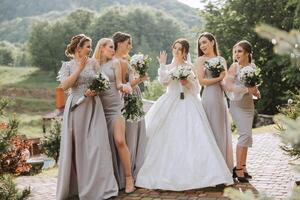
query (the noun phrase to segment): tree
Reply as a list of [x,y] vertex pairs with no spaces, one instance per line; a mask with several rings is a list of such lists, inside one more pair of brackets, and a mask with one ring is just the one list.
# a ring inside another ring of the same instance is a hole
[[65,60],[67,59],[64,53],[67,45],[75,34],[86,33],[89,26],[94,16],[92,12],[81,10],[77,10],[70,14],[65,20],[58,21],[53,24],[46,21],[36,23],[33,27],[29,41],[29,51],[31,55],[32,59],[32,64],[42,69],[47,70],[54,71],[56,74],[61,65],[61,61]]
[[[61,61],[66,59],[64,51],[72,36],[81,33],[85,33],[93,38],[93,46],[95,46],[98,40],[103,37],[111,37],[114,32],[118,31],[122,31],[130,33],[133,39],[133,47],[132,54],[140,52],[147,54],[152,58],[156,58],[160,50],[166,50],[171,56],[171,44],[176,38],[184,36],[183,31],[185,26],[174,19],[153,8],[147,7],[131,6],[133,7],[117,6],[106,10],[103,14],[96,18],[90,11],[78,10],[70,14],[65,20],[56,22],[52,24],[48,22],[38,22],[33,28],[29,42],[29,49],[32,57],[33,65],[40,67],[41,69],[57,71],[61,65]],[[158,63],[152,62],[150,69],[150,74],[151,78],[155,78],[157,73]]]
[[12,65],[13,63],[13,56],[12,51],[7,48],[3,47],[0,47],[0,65]]

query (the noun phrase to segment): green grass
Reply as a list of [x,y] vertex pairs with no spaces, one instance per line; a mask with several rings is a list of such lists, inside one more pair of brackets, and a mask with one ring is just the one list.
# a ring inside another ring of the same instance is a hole
[[27,138],[39,138],[43,137],[42,128],[42,116],[38,115],[34,115],[23,114],[19,115],[18,114],[19,121],[20,119],[19,133],[22,134],[26,135]]
[[8,109],[9,112],[14,113],[23,114],[42,115],[55,109],[55,100],[49,100],[32,98],[20,97],[13,97],[15,98],[11,98],[16,102]]
[[0,87],[14,87],[32,89],[53,89],[59,84],[56,80],[56,75],[52,72],[44,71],[37,69],[39,68],[31,67],[12,67],[0,66],[0,75],[1,73]]
[[47,113],[53,111],[55,107],[54,102],[54,100],[35,99],[33,98],[16,97],[15,99],[14,97],[15,102],[14,105],[13,105],[6,109],[7,116],[11,115],[16,112],[16,117],[20,120],[20,124],[18,133],[22,135],[26,135],[26,137],[31,138],[41,137],[43,136],[42,129],[42,116]]
[[[43,136],[42,129],[42,116],[54,110],[55,108],[55,100],[51,98],[43,96],[43,94],[50,92],[54,93],[54,89],[57,87],[58,83],[56,80],[56,75],[52,72],[43,71],[38,68],[32,67],[16,67],[0,66],[0,73],[1,77],[0,82],[0,91],[1,93],[1,89],[14,88],[18,88],[18,90],[25,90],[30,91],[26,97],[23,96],[11,97],[15,103],[6,110],[9,116],[13,114],[11,113],[16,113],[17,118],[20,119],[19,134],[25,135],[29,138],[41,137]],[[6,92],[7,96],[11,93]],[[4,95],[0,93],[1,97]]]

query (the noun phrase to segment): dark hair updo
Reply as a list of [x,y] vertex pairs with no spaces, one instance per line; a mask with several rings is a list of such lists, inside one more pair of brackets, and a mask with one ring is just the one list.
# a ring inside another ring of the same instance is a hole
[[91,38],[88,37],[84,34],[78,34],[80,35],[73,36],[65,51],[65,55],[70,58],[73,58],[75,54],[76,49],[80,47],[84,47],[83,46],[86,41],[90,41],[90,42],[92,41]]
[[123,42],[129,39],[131,39],[131,35],[123,32],[119,32],[119,31],[115,33],[114,33],[112,38],[114,43],[114,47],[116,51],[118,47],[118,43]]

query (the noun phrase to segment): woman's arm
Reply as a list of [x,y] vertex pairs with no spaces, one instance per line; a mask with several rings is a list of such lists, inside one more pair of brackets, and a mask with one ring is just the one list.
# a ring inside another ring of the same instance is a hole
[[126,93],[130,93],[132,89],[131,88],[129,85],[125,84],[123,84],[123,77],[124,77],[122,72],[122,68],[119,60],[118,59],[114,59],[113,62],[113,66],[115,74],[116,80],[116,88],[122,92]]

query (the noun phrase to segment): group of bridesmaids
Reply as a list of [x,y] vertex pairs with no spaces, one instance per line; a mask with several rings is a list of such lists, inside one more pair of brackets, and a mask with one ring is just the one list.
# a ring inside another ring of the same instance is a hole
[[[61,139],[59,169],[57,188],[57,199],[61,200],[74,196],[87,200],[106,199],[118,195],[118,191],[124,189],[126,194],[135,191],[135,181],[138,173],[144,161],[147,141],[145,120],[143,119],[138,122],[126,122],[122,116],[121,111],[123,104],[121,94],[134,92],[142,99],[138,84],[148,79],[148,77],[137,77],[129,66],[128,56],[132,46],[132,39],[128,33],[116,32],[111,38],[103,38],[98,41],[92,58],[88,58],[92,48],[92,40],[84,34],[73,36],[64,53],[72,60],[63,63],[58,76],[61,88],[70,92],[65,107],[62,129]],[[244,87],[239,78],[240,69],[251,64],[252,52],[250,43],[246,41],[240,41],[233,48],[234,63],[217,78],[212,78],[211,74],[204,66],[204,62],[215,57],[220,57],[215,37],[210,33],[202,33],[198,40],[198,57],[195,67],[200,85],[205,86],[202,97],[202,102],[219,148],[229,169],[233,171],[233,177],[242,182],[247,182],[250,177],[246,169],[247,150],[252,144],[252,125],[254,110],[252,96],[261,97],[257,87],[250,88]],[[226,102],[224,96],[225,90],[230,100],[230,111],[239,135],[236,154],[236,167],[233,167],[233,159],[231,135]],[[110,89],[99,95],[87,88],[96,75],[101,72],[105,73],[109,80],[111,85]],[[87,97],[74,111],[69,110],[83,95]],[[225,66],[227,61],[223,58]]]

